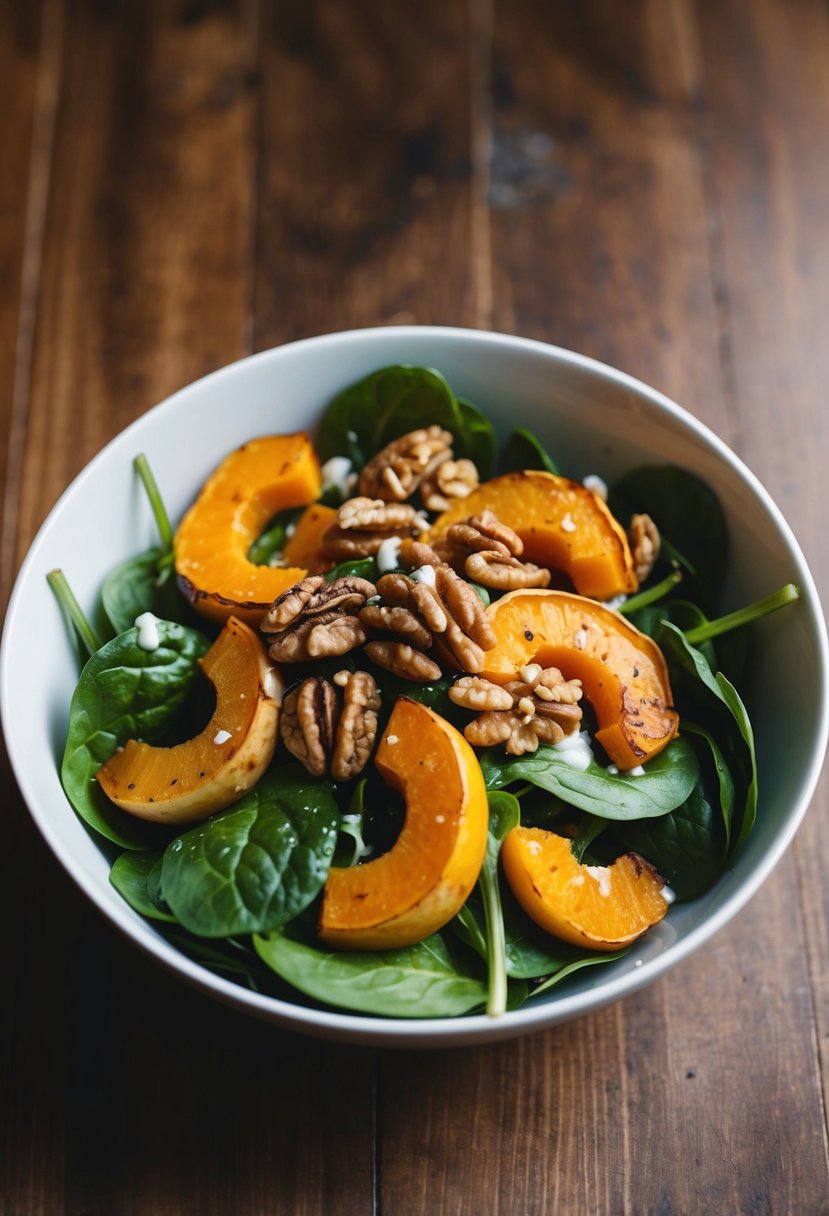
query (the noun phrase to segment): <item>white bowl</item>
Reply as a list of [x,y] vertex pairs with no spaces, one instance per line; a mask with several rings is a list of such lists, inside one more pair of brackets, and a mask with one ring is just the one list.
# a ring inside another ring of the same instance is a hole
[[[136,944],[198,987],[248,1012],[298,1031],[358,1043],[397,1046],[443,1046],[500,1040],[574,1018],[645,986],[697,949],[730,919],[757,890],[787,847],[807,807],[820,771],[827,738],[827,643],[824,622],[813,580],[787,523],[755,477],[718,438],[667,398],[638,381],[595,361],[537,342],[477,331],[412,327],[355,331],[314,338],[252,356],[194,383],[144,415],[109,444],[74,481],[46,519],[20,572],[8,611],[0,660],[0,696],[7,747],[16,776],[35,821],[59,860],[97,907]],[[125,903],[109,883],[109,859],[101,843],[79,820],[64,796],[58,774],[69,704],[77,677],[74,655],[45,574],[62,566],[83,607],[91,611],[104,575],[116,562],[156,542],[153,523],[132,468],[133,456],[146,452],[174,520],[185,510],[205,476],[229,450],[255,435],[311,428],[336,392],[376,368],[401,361],[440,368],[455,390],[484,409],[504,434],[519,422],[538,432],[569,476],[600,473],[606,480],[642,463],[677,463],[697,473],[718,492],[728,520],[733,547],[724,608],[740,606],[792,580],[801,589],[801,603],[759,625],[763,654],[751,705],[757,738],[761,788],[758,822],[747,843],[709,894],[677,907],[623,959],[600,968],[586,968],[561,987],[496,1020],[481,1015],[454,1019],[398,1020],[307,1008],[247,990],[212,974],[178,952]]]

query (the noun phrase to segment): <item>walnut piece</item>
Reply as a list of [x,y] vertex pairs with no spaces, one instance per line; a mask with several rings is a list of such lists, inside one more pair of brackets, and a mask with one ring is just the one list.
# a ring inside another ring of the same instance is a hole
[[455,682],[448,690],[449,697],[452,702],[466,708],[480,713],[489,710],[511,710],[513,705],[513,696],[503,687],[478,676],[465,676]]
[[430,474],[422,479],[420,486],[420,497],[425,508],[430,511],[441,512],[447,510],[453,500],[465,498],[479,486],[479,476],[477,468],[470,459],[455,460],[447,459]]
[[361,496],[350,499],[339,508],[335,522],[328,527],[322,538],[322,549],[326,558],[339,561],[375,555],[384,541],[395,536],[408,537],[419,530],[419,522],[414,508],[408,504],[391,502]]
[[470,516],[465,520],[450,526],[447,532],[448,540],[460,547],[473,551],[485,550],[519,557],[523,552],[523,543],[518,535],[507,525],[503,524],[491,510],[487,509],[476,516]]
[[650,516],[646,514],[634,514],[631,519],[629,538],[632,552],[636,576],[641,584],[650,574],[662,548],[660,534],[656,525]]
[[432,635],[414,612],[403,606],[376,604],[367,604],[360,610],[359,617],[362,624],[372,630],[394,635],[401,635],[410,643],[419,649],[428,649],[432,644]]
[[351,674],[344,688],[343,708],[339,719],[331,761],[331,775],[335,781],[351,780],[362,772],[369,760],[376,738],[381,698],[375,681],[369,673],[358,671]]
[[271,638],[269,652],[276,662],[299,662],[330,655],[344,654],[365,641],[365,631],[355,614],[376,591],[374,584],[362,578],[351,576],[341,578],[329,583],[321,576],[308,576],[283,593],[275,602],[263,620],[260,629]]
[[361,495],[389,501],[403,502],[416,491],[424,478],[429,476],[443,463],[451,458],[452,435],[437,425],[415,430],[390,443],[369,461],[360,475],[359,488]]
[[417,682],[430,682],[440,679],[442,673],[440,667],[429,657],[406,643],[391,641],[374,641],[368,643],[365,648],[367,655],[379,666],[402,678]]
[[282,738],[286,747],[305,767],[313,776],[321,776],[326,773],[332,748],[338,710],[334,687],[326,680],[316,677],[309,677],[287,695],[282,704],[280,727]]
[[281,734],[286,747],[313,776],[322,776],[328,773],[337,781],[352,779],[362,771],[370,758],[377,732],[377,717],[380,706],[380,696],[374,679],[366,672],[351,672],[344,688],[342,711],[338,705],[335,685],[320,677],[309,677],[287,695],[283,702],[280,725]]
[[469,578],[483,586],[494,590],[507,591],[533,587],[546,588],[549,584],[551,576],[550,570],[528,562],[524,562],[513,556],[504,556],[496,552],[486,551],[479,551],[469,555],[464,561],[464,569]]
[[578,729],[583,714],[578,703],[583,694],[580,680],[566,680],[557,668],[542,669],[539,665],[529,665],[520,671],[521,679],[499,686],[482,679],[471,681],[467,678],[458,681],[449,691],[450,698],[456,703],[470,709],[484,709],[480,716],[465,726],[464,735],[473,746],[485,747],[504,742],[508,753],[518,755],[536,751],[539,743],[555,744]]

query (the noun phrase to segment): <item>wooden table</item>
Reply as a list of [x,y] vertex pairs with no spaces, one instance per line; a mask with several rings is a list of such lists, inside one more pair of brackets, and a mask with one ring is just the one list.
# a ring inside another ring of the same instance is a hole
[[[0,392],[4,486],[2,561],[5,594],[32,535],[60,491],[108,438],[179,385],[252,351],[325,330],[399,322],[481,326],[546,339],[606,360],[667,391],[744,456],[786,512],[825,591],[829,574],[829,530],[818,509],[825,502],[829,373],[829,9],[823,0],[580,0],[316,0],[1,1],[0,18]],[[3,1001],[0,1060],[3,1119],[3,1213],[430,1214],[829,1213],[825,1093],[829,1077],[829,858],[825,786],[792,849],[748,908],[695,957],[646,991],[576,1023],[497,1047],[427,1053],[374,1052],[295,1038],[215,1005],[146,961],[87,906],[35,832],[4,766]]]

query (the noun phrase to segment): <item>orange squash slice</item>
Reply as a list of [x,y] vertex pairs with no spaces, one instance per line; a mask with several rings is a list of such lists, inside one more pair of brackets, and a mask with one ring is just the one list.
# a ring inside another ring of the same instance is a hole
[[319,496],[321,484],[319,464],[308,436],[303,433],[256,438],[228,455],[207,481],[197,499],[184,518],[175,537],[175,565],[180,587],[198,613],[222,623],[231,615],[257,625],[279,594],[306,575],[305,567],[263,567],[248,561],[248,550],[271,518],[283,508],[304,505]]
[[580,483],[542,471],[529,470],[509,473],[484,483],[468,496],[455,502],[438,518],[424,538],[431,544],[443,537],[451,525],[488,508],[519,535],[524,545],[524,557],[530,561],[566,574],[580,594],[601,600],[635,591],[638,585],[631,553],[624,530],[599,497]]
[[244,623],[231,617],[200,664],[204,673],[216,690],[216,708],[206,728],[195,738],[168,748],[131,740],[95,774],[106,796],[122,809],[142,819],[174,825],[193,824],[231,805],[258,781],[268,766],[276,745],[282,686],[278,673],[270,663],[258,636]]
[[332,566],[332,561],[322,555],[322,539],[325,532],[336,521],[337,513],[335,509],[320,503],[312,503],[297,520],[294,533],[287,540],[282,549],[282,559],[294,567],[303,568],[312,573],[322,572]]
[[418,942],[448,922],[463,905],[476,881],[484,859],[488,826],[488,805],[482,774],[473,750],[456,728],[425,706],[401,696],[395,705],[374,762],[385,780],[405,795],[406,819],[395,845],[380,858],[352,868],[334,868],[329,872],[319,922],[319,937],[326,943],[344,949],[390,949]]
[[657,645],[617,613],[596,602],[564,591],[526,590],[509,593],[486,609],[498,642],[484,655],[483,677],[502,684],[514,679],[522,666],[531,663],[558,667],[567,679],[579,678],[600,724],[596,737],[617,767],[627,770],[658,754],[677,733],[680,719],[674,707],[666,662]]
[[568,839],[538,828],[516,827],[506,836],[501,849],[501,858],[506,879],[517,900],[531,919],[553,936],[576,945],[602,951],[616,950],[631,943],[664,917],[669,905],[663,880],[645,860],[634,853],[626,854],[607,867],[580,865],[572,853]]

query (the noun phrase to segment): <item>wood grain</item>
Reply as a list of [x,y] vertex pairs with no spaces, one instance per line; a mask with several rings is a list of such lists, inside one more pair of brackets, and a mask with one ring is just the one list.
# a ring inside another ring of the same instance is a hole
[[[48,0],[29,5],[0,0],[0,426],[5,503],[2,557],[7,578],[60,489],[112,434],[174,388],[253,349],[320,331],[397,322],[489,325],[546,339],[605,358],[669,392],[741,451],[791,517],[826,594],[829,562],[822,504],[827,367],[829,11],[821,0],[638,0],[559,5],[523,0],[271,4],[264,0]],[[706,949],[649,989],[587,1019],[515,1042],[461,1052],[377,1053],[296,1039],[204,1000],[128,948],[73,889],[34,833],[3,759],[4,840],[14,871],[0,894],[9,999],[1,1009],[0,1211],[12,1213],[258,1213],[509,1214],[829,1213],[825,1099],[829,1084],[829,851],[821,825],[825,788],[796,845],[754,901]]]

